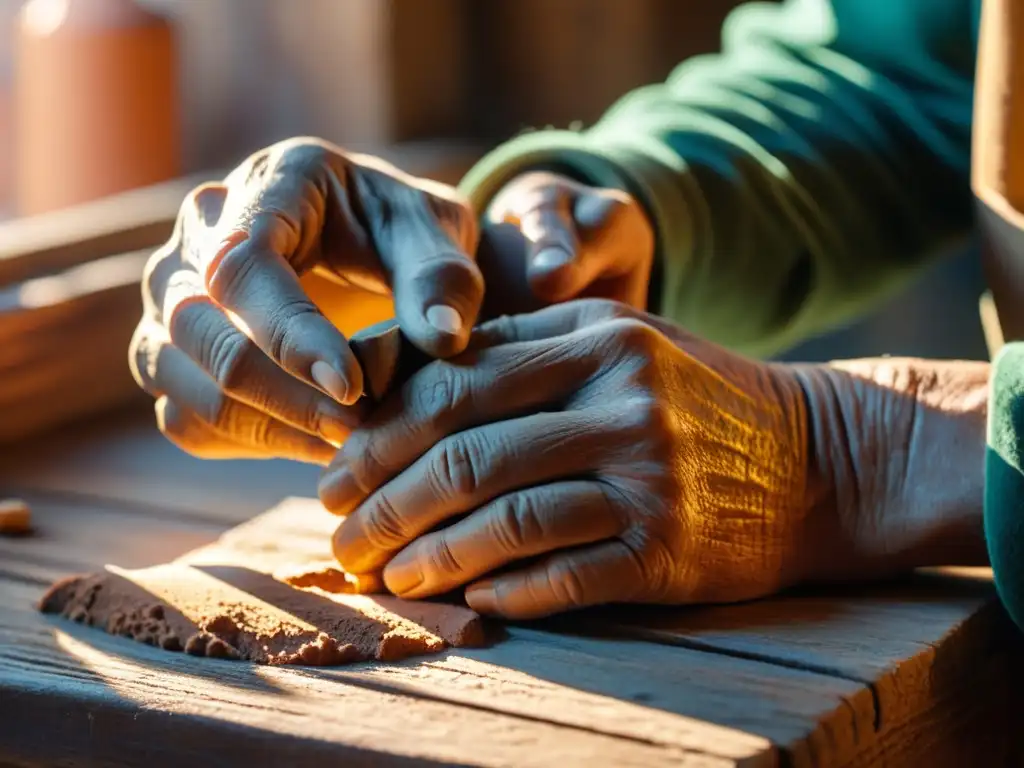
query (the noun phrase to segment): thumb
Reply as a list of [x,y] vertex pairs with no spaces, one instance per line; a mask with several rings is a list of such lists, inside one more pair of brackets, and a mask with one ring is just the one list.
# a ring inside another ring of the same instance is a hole
[[552,303],[579,297],[607,271],[615,253],[600,236],[616,211],[623,206],[622,195],[614,190],[585,189],[537,208],[522,218],[524,233],[533,243],[528,269],[531,286],[538,295]]
[[558,302],[577,295],[586,285],[578,268],[580,245],[572,212],[570,196],[556,190],[545,190],[544,198],[515,217],[518,225],[528,243],[527,254],[527,276],[532,290],[540,298],[550,302]]

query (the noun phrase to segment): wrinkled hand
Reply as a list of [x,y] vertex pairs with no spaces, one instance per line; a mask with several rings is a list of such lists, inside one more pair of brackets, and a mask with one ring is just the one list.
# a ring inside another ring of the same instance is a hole
[[674,603],[741,600],[769,593],[800,580],[798,549],[807,502],[807,425],[800,385],[788,369],[752,362],[692,337],[676,327],[614,302],[582,300],[482,324],[464,355],[424,366],[350,437],[321,481],[320,496],[326,507],[346,517],[333,538],[335,555],[346,570],[360,575],[382,571],[386,587],[404,597],[421,598],[468,585],[466,599],[477,611],[523,619],[605,602]]
[[517,224],[532,244],[528,265],[529,282],[535,294],[550,304],[583,297],[612,299],[639,309],[646,309],[649,282],[654,253],[654,233],[647,216],[634,198],[619,190],[591,188],[556,174],[537,172],[525,174],[506,185],[489,206],[488,217],[493,221]]
[[464,350],[483,298],[483,279],[473,259],[479,233],[473,213],[452,188],[404,174],[380,159],[348,153],[316,139],[293,139],[257,152],[219,184],[200,186],[183,203],[172,239],[150,259],[143,285],[144,313],[131,346],[130,359],[137,382],[156,399],[161,431],[182,448],[205,458],[284,457],[326,464],[359,416],[353,407],[363,391],[362,372],[344,337],[319,311],[300,286],[298,276],[314,268],[340,282],[378,293],[394,293],[398,323],[408,338],[431,356],[446,357]]

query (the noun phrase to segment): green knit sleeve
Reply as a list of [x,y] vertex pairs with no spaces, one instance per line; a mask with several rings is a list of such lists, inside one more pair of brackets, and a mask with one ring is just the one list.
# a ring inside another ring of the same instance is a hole
[[997,591],[1008,612],[1018,626],[1024,628],[1024,343],[1011,343],[1004,346],[993,362],[992,367],[985,466],[984,524],[985,536]]
[[788,0],[780,4],[751,3],[733,12],[724,29],[722,53],[687,60],[666,82],[629,93],[594,126],[582,131],[534,131],[511,141],[481,160],[461,185],[481,211],[501,187],[523,171],[538,167],[559,168],[589,183],[627,188],[645,204],[657,231],[659,280],[650,307],[706,337],[754,355],[768,355],[850,318],[900,286],[946,244],[968,233],[972,223],[969,166],[975,19],[971,0]]

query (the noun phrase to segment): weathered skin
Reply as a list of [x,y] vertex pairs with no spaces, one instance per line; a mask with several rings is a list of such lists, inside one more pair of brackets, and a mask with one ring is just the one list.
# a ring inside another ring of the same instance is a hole
[[386,587],[404,597],[424,597],[467,585],[466,600],[478,611],[523,619],[602,602],[724,602],[759,597],[802,582],[876,577],[920,565],[985,562],[980,516],[987,364],[884,360],[801,367],[757,363],[691,336],[669,323],[613,302],[579,301],[482,325],[465,354],[421,368],[347,441],[321,483],[321,498],[329,509],[347,516],[334,537],[334,551],[346,571],[382,573]]
[[[466,203],[450,188],[409,177],[379,161],[306,139],[282,143],[254,156],[223,182],[197,190],[185,203],[175,236],[152,260],[144,288],[146,313],[132,346],[136,377],[155,398],[164,433],[183,448],[204,457],[275,456],[332,464],[319,487],[323,502],[346,517],[333,539],[336,557],[353,574],[382,574],[388,589],[415,598],[464,587],[469,605],[482,612],[525,618],[607,601],[718,602],[757,597],[794,584],[833,579],[864,579],[919,565],[985,562],[981,506],[987,364],[887,360],[818,366],[774,366],[735,355],[642,310],[653,245],[650,225],[628,194],[587,188],[550,174],[527,174],[512,182],[492,203],[490,219],[513,226],[479,231]],[[380,328],[347,342],[302,293],[296,274],[315,268],[365,290],[393,292],[400,332]]]
[[[505,192],[491,222],[514,221],[533,236],[515,269],[499,268],[485,293],[485,275],[476,260],[481,238],[476,215],[454,187],[407,175],[378,158],[350,153],[317,138],[287,140],[252,155],[221,183],[201,185],[184,200],[174,235],[150,260],[143,286],[144,314],[131,345],[130,362],[137,382],[155,398],[160,430],[182,449],[205,458],[282,457],[326,465],[362,414],[363,372],[345,339],[305,294],[297,276],[313,270],[343,284],[376,294],[392,294],[401,331],[417,349],[433,357],[445,358],[465,350],[471,328],[482,317],[583,295],[634,300],[642,308],[653,251],[653,230],[636,202],[623,192],[587,188],[558,177],[524,177]],[[575,257],[555,266],[538,255],[556,248]]]

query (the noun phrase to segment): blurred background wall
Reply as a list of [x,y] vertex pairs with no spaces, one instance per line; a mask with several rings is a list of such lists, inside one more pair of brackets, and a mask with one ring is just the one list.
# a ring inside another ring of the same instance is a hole
[[[182,173],[227,168],[263,145],[295,134],[317,135],[367,151],[401,142],[458,141],[490,146],[529,126],[588,124],[628,89],[662,79],[684,58],[717,49],[722,18],[738,3],[734,0],[133,0],[172,19],[177,40]],[[787,357],[810,359],[886,353],[954,357],[985,357],[976,305],[982,282],[972,253],[952,255],[915,288],[863,323],[795,351]],[[19,143],[11,128],[12,23],[21,0],[0,0],[0,204],[11,210],[10,163]]]

